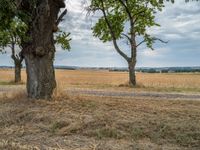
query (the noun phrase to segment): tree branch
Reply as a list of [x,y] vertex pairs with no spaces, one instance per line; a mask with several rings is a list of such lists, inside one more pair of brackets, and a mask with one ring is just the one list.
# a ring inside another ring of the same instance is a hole
[[168,44],[167,43],[170,41],[165,41],[161,39],[154,37],[153,40],[156,41],[156,40],[161,42],[162,43]]
[[127,5],[126,7],[126,4],[122,1],[124,0],[118,0],[123,6],[125,9],[129,17],[130,21],[132,20],[132,16],[130,11],[129,10]]
[[116,50],[122,57],[128,61],[129,61],[130,58],[123,52],[122,52],[118,46],[116,37],[114,32],[112,26],[109,21],[106,14],[103,0],[100,0],[102,5],[102,9],[101,9],[103,13],[106,23],[107,24],[111,34],[113,41],[114,46]]
[[63,18],[67,13],[67,9],[65,9],[58,18],[56,22],[57,27],[58,26],[60,22],[64,21],[63,20]]
[[144,40],[140,42],[136,47],[138,47],[146,41]]
[[131,59],[136,58],[136,46],[135,35],[135,31],[134,27],[135,21],[133,20],[134,16],[132,16],[131,12],[128,7],[128,1],[126,1],[126,5],[123,0],[118,0],[125,9],[126,12],[129,18],[130,24],[130,32],[131,36],[130,40],[131,46]]
[[123,33],[121,35],[127,38],[130,43],[132,43],[131,39],[127,34]]
[[11,46],[11,50],[12,52],[11,57],[15,62],[17,58],[16,59],[15,52],[15,43],[12,43]]

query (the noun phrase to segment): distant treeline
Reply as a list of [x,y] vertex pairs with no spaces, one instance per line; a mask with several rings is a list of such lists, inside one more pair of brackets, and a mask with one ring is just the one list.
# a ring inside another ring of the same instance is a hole
[[186,73],[195,72],[193,73],[198,72],[200,72],[200,69],[179,69],[176,70],[172,69],[174,70],[167,69],[169,70],[162,69],[164,70],[160,69],[159,70],[157,69],[139,69],[135,71],[138,71],[136,72],[150,73]]
[[[171,67],[167,68],[165,67],[163,68],[138,68],[137,67],[136,72],[151,73],[185,73],[196,72],[200,72],[200,67]],[[124,69],[113,68],[115,69],[110,69],[110,71],[119,71],[124,72],[129,70],[124,68]]]
[[[151,73],[185,73],[196,72],[200,72],[200,67],[168,67],[154,68],[143,67],[139,68],[136,68],[136,72]],[[88,70],[107,70],[111,72],[113,71],[128,72],[128,68],[124,67],[86,67],[70,66],[55,66],[55,69],[73,70],[81,70],[79,69],[85,70],[83,69]],[[15,68],[12,66],[0,66],[0,68],[4,69],[8,69]],[[24,65],[23,68],[25,68]]]

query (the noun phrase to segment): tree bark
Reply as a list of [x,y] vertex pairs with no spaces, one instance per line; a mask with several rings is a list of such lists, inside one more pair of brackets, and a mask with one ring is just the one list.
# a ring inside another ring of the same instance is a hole
[[[53,64],[53,58],[47,55],[44,56],[40,58],[41,57],[36,57],[31,54],[26,54],[25,57],[26,66],[27,78],[27,88],[28,96],[29,98],[38,99],[47,99],[51,98],[53,91],[56,86],[55,76]],[[52,56],[54,54],[53,52]]]
[[129,71],[129,85],[132,87],[136,86],[136,81],[135,68],[135,64],[137,64],[133,61],[132,61],[128,63],[129,69],[128,67]]
[[17,83],[21,82],[21,71],[23,58],[21,54],[21,51],[20,53],[16,55],[15,52],[15,44],[16,44],[13,40],[11,47],[12,53],[11,58],[12,58],[14,62],[15,72],[15,77],[14,82]]
[[[32,19],[29,25],[29,30],[27,34],[30,34],[31,40],[23,44],[23,55],[25,59],[26,68],[27,76],[27,87],[28,97],[34,99],[50,99],[56,86],[55,74],[54,69],[53,63],[54,61],[55,49],[53,36],[53,32],[55,32],[56,24],[57,19],[60,8],[65,6],[64,0],[37,0],[37,8],[31,8],[36,10],[33,12],[28,4],[25,9],[32,12]],[[22,3],[22,6],[25,6],[25,4]]]
[[15,83],[20,83],[21,81],[21,71],[22,63],[18,61],[15,61],[15,81],[14,79]]

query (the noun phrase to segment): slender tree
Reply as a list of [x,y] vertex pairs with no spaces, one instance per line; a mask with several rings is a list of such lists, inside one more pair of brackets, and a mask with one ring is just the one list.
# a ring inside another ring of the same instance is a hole
[[[161,11],[164,6],[163,3],[158,0],[139,0],[141,1],[133,0],[92,0],[91,4],[89,8],[90,11],[101,12],[102,15],[98,21],[93,28],[93,33],[95,37],[97,37],[104,42],[112,41],[115,49],[123,58],[127,61],[129,70],[129,80],[130,86],[135,86],[136,84],[135,68],[137,59],[137,50],[139,46],[145,43],[148,48],[153,49],[153,43],[157,40],[163,41],[148,34],[147,29],[153,26],[160,26],[155,21],[155,14],[157,11]],[[123,49],[119,47],[118,40],[126,40],[128,44],[130,49],[129,54],[126,54]],[[142,39],[139,43],[138,39]]]
[[[10,27],[5,30],[0,30],[0,52],[3,54],[7,52],[7,50],[11,51],[11,59],[13,60],[14,64],[15,73],[14,82],[16,83],[20,83],[21,81],[21,71],[23,59],[24,59],[22,53],[21,55],[22,49],[21,45],[23,40],[24,41],[28,40],[28,38],[25,34],[27,30],[27,27],[23,22],[16,18],[14,18],[12,22],[10,22],[9,26]],[[69,41],[71,40],[69,37],[70,34],[68,32],[68,34],[62,31],[58,31],[55,35],[55,42],[57,45],[61,45],[62,49],[67,50],[71,49],[70,48],[70,46]]]
[[[8,47],[10,49],[11,53],[11,57],[14,62],[15,74],[15,80],[14,78],[15,83],[17,83],[21,82],[21,72],[23,57],[21,54],[21,39],[24,39],[25,41],[25,37],[26,29],[27,29],[25,24],[18,19],[14,18],[12,22],[9,23],[9,28],[8,28],[5,30],[0,30],[0,48],[2,52],[6,52],[6,48]],[[18,46],[18,50],[16,49]]]

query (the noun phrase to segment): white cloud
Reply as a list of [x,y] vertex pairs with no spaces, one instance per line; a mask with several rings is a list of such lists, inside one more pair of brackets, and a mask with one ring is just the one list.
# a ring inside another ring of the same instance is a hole
[[[164,65],[170,65],[174,64],[187,63],[185,62],[178,62],[179,58],[172,60],[169,59],[179,56],[184,57],[183,50],[196,49],[197,41],[200,41],[200,12],[200,6],[198,2],[194,2],[186,3],[182,0],[176,0],[174,4],[167,2],[165,7],[162,12],[158,13],[156,17],[157,22],[161,24],[161,27],[156,27],[149,30],[151,34],[169,42],[168,44],[156,44],[154,52],[148,49],[146,49],[144,45],[138,52],[138,61],[140,66],[148,66],[152,64],[155,66]],[[67,58],[62,58],[62,63],[67,62],[67,64],[73,64],[88,65],[94,62],[96,62],[91,64],[98,66],[98,65],[107,66],[116,64],[116,66],[126,65],[121,57],[116,53],[112,43],[103,43],[92,35],[91,27],[95,23],[97,16],[87,16],[87,12],[85,9],[85,4],[80,0],[67,0],[66,3],[69,12],[66,18],[64,23],[62,24],[62,28],[70,32],[73,40],[72,43],[72,50]],[[200,64],[200,61],[197,61],[193,64]],[[188,51],[188,57],[192,57],[190,53]],[[123,48],[128,49],[128,46],[122,46]]]
[[158,13],[157,18],[158,23],[160,23],[161,27],[159,28],[154,28],[149,32],[162,37],[163,37],[170,40],[178,40],[188,37],[186,38],[194,39],[199,38],[200,39],[200,35],[199,36],[196,34],[200,34],[197,31],[200,31],[200,25],[199,27],[200,21],[200,6],[199,2],[193,1],[189,2],[191,3],[186,3],[182,0],[175,0],[175,4],[167,3],[165,8],[164,8],[162,12]]
[[[169,44],[156,44],[154,52],[146,48],[144,46],[138,50],[138,66],[176,66],[183,65],[181,66],[194,65],[200,65],[200,43],[199,45],[200,37],[200,2],[192,1],[186,4],[184,0],[175,0],[175,4],[172,4],[166,1],[166,6],[163,11],[157,14],[156,18],[157,22],[162,26],[160,27],[156,27],[149,30],[149,34],[150,33],[164,40],[169,41]],[[103,43],[98,39],[93,37],[92,33],[91,28],[94,24],[98,16],[87,16],[87,12],[85,6],[90,2],[87,0],[87,4],[82,2],[86,0],[66,0],[66,6],[68,10],[68,14],[65,18],[65,21],[61,24],[61,28],[67,32],[71,32],[72,42],[72,50],[69,52],[65,52],[61,50],[61,48],[57,47],[56,60],[56,64],[63,65],[97,66],[127,66],[126,62],[118,55],[113,46],[112,43]],[[0,64],[5,64],[4,61],[8,64],[13,64],[8,61],[5,61],[5,55],[0,55]],[[128,49],[128,47],[123,45],[122,48]],[[7,60],[11,60],[8,56]]]

